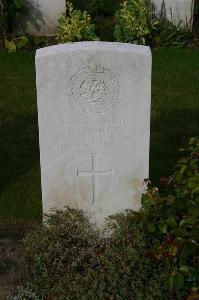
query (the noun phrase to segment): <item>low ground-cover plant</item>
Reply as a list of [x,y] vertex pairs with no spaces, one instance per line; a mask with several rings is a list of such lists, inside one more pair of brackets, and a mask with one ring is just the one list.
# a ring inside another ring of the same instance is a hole
[[163,291],[167,291],[163,280],[159,275],[161,271],[161,264],[156,264],[155,260],[151,259],[145,255],[148,247],[143,236],[132,231],[129,227],[125,226],[126,219],[118,218],[116,227],[110,238],[101,238],[90,226],[88,222],[80,212],[74,211],[69,209],[64,212],[57,212],[52,221],[50,226],[42,228],[27,236],[25,243],[27,252],[28,273],[32,289],[37,292],[41,299],[149,299],[155,299],[157,296],[164,300]]
[[15,52],[19,50],[34,50],[38,48],[45,47],[49,46],[54,45],[58,42],[57,41],[56,37],[50,37],[30,36],[24,35],[22,36],[15,36],[10,39],[10,38],[5,39],[4,43],[5,49],[6,50],[9,52]]
[[66,6],[66,15],[63,15],[59,20],[59,28],[58,41],[61,43],[80,41],[89,40],[99,40],[96,35],[95,32],[95,28],[94,24],[91,24],[91,16],[86,12],[88,11],[82,11],[74,9],[71,3],[67,1]]
[[29,45],[29,39],[25,36],[18,36],[20,37],[15,37],[10,40],[6,39],[5,40],[5,49],[9,52],[16,52],[18,50],[23,49],[27,49]]

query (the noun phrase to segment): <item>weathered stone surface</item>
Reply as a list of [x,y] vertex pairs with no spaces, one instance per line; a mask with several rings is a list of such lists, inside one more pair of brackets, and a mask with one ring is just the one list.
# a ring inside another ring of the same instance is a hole
[[65,10],[65,0],[55,0],[57,1],[49,0],[24,0],[25,5],[28,7],[28,14],[23,17],[22,19],[21,26],[26,33],[32,35],[36,35],[47,36],[56,34],[58,31],[58,21],[62,14],[64,14]]
[[188,29],[192,29],[193,21],[193,16],[194,0],[152,0],[155,5],[157,14],[160,14],[161,12],[165,12],[167,19],[171,21],[173,24],[178,25],[182,28]]
[[138,209],[140,205],[140,200],[143,189],[143,180],[148,177],[150,122],[151,79],[151,53],[149,47],[126,44],[95,42],[78,43],[59,45],[37,50],[36,59],[37,91],[39,122],[42,184],[43,212],[48,213],[52,207],[62,209],[66,206],[82,209],[90,215],[92,220],[99,226],[103,223],[105,217],[125,209]]

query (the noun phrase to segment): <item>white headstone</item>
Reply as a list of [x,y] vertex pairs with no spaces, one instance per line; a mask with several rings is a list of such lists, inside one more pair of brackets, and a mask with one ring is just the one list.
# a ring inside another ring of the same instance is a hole
[[149,157],[150,117],[151,87],[151,52],[149,47],[126,44],[97,42],[84,42],[54,46],[37,50],[36,58],[37,92],[39,120],[41,167],[43,208],[44,213],[50,212],[51,208],[63,209],[67,206],[80,209],[88,213],[93,221],[100,227],[107,216],[126,209],[138,209],[140,205],[141,195],[143,191],[143,180],[148,177]]

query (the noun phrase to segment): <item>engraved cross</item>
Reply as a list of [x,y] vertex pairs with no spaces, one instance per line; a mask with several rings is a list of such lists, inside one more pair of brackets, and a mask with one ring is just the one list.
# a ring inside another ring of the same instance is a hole
[[92,205],[95,201],[96,193],[96,176],[99,175],[112,175],[112,169],[107,171],[103,170],[97,170],[97,153],[92,153],[92,169],[88,171],[81,171],[77,170],[77,176],[88,176],[90,175],[92,179]]

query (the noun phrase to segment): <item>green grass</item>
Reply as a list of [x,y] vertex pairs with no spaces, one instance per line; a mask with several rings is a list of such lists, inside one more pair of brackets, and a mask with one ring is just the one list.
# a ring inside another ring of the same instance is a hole
[[[39,163],[38,131],[35,81],[34,58],[34,53],[26,52],[22,52],[9,54],[1,51],[0,56],[0,217],[9,218],[20,218],[26,220],[41,218],[41,193]],[[155,49],[153,53],[153,90],[151,124],[150,178],[157,184],[160,176],[168,175],[173,172],[176,161],[179,155],[177,149],[187,143],[190,136],[199,135],[199,50],[173,49]]]
[[27,219],[36,219],[41,217],[41,192],[40,183],[39,160],[38,133],[35,80],[34,59],[34,53],[22,53],[10,54],[1,52],[0,55],[0,146],[0,216]]
[[160,176],[166,176],[170,174],[174,171],[174,167],[179,157],[178,149],[186,144],[191,136],[199,136],[199,50],[175,49],[155,49],[153,52],[153,67],[152,90],[152,104],[151,127],[151,140],[150,163],[150,177],[157,184]]

